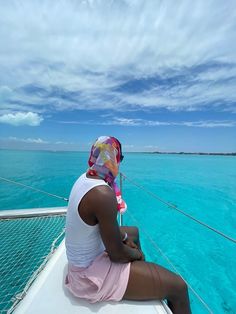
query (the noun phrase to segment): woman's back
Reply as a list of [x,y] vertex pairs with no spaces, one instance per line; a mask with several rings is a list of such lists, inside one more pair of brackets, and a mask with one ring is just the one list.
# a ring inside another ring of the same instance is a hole
[[92,189],[97,186],[104,185],[108,185],[102,180],[94,179],[86,177],[86,174],[83,174],[75,183],[73,187],[70,195],[67,213],[66,222],[66,237],[65,235],[66,252],[69,263],[75,266],[82,267],[86,267],[91,264],[96,257],[103,252],[105,248],[100,235],[98,223],[94,226],[86,224],[80,216],[78,210],[79,205],[84,195],[88,193]]

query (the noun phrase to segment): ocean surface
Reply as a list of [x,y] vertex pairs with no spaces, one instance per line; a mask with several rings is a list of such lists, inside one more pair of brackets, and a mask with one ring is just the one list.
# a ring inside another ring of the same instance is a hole
[[[140,229],[142,246],[147,260],[152,261],[171,269],[171,267],[158,251],[157,246],[165,253],[178,270],[191,286],[202,298],[215,313],[236,313],[236,245],[189,219],[163,204],[126,180],[123,183],[123,195],[128,205],[128,212],[124,216],[124,223],[130,225],[138,225]],[[121,171],[129,178],[165,200],[174,204],[189,214],[236,239],[236,157],[222,156],[174,155],[163,155],[143,153],[126,153],[125,158],[121,166]],[[64,197],[68,197],[73,184],[79,175],[86,171],[88,152],[15,151],[0,150],[0,176]],[[0,210],[12,209],[46,207],[67,205],[64,201],[8,183],[0,180]],[[190,295],[193,313],[199,314],[208,312],[190,290]],[[155,246],[149,237],[155,241]]]

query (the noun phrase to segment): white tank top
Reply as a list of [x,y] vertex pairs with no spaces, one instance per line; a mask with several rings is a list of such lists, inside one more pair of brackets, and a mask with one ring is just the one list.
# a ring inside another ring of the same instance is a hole
[[90,191],[94,187],[107,184],[104,180],[88,178],[83,174],[75,183],[70,194],[68,208],[67,210],[66,223],[65,242],[67,258],[69,263],[75,266],[82,267],[86,267],[90,265],[95,258],[105,250],[105,249],[100,233],[98,224],[93,226],[89,225],[83,221],[79,214],[78,209],[79,204],[85,194]]

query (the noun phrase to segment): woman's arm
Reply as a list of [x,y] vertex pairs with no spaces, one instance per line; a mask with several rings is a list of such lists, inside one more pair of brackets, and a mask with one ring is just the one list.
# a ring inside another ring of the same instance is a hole
[[120,231],[117,220],[117,203],[115,195],[113,191],[107,186],[99,186],[91,190],[89,197],[90,201],[90,212],[94,214],[99,224],[101,236],[107,252],[110,258],[114,262],[130,262],[136,260],[141,260],[143,256],[141,252],[137,248],[133,248],[123,243]]

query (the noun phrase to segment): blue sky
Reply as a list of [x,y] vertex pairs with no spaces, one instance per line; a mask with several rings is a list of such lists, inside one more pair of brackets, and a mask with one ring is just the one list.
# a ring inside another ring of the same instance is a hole
[[95,139],[101,135],[110,135],[117,136],[123,144],[125,151],[157,151],[225,152],[236,151],[236,1],[170,1],[106,0],[16,1],[0,1],[1,8],[0,17],[0,148],[17,149],[88,150]]

